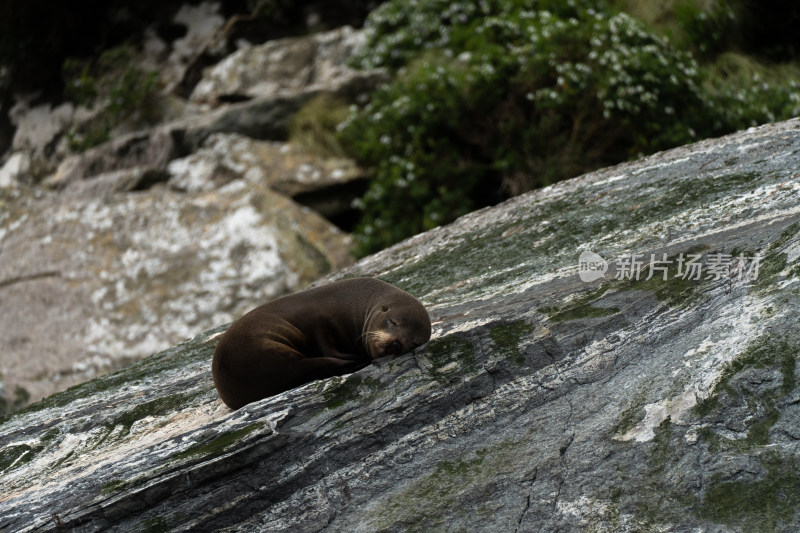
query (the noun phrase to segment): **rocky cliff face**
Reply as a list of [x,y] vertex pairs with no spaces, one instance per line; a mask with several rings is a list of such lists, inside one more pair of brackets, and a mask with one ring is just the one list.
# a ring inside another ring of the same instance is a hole
[[412,354],[383,360],[352,375],[315,382],[231,412],[217,399],[208,370],[218,328],[127,368],[56,395],[3,422],[0,432],[0,529],[11,531],[53,530],[98,531],[163,530],[323,531],[480,530],[527,531],[793,531],[800,527],[800,478],[797,473],[800,418],[797,359],[800,342],[796,327],[800,292],[800,119],[673,150],[570,180],[464,217],[455,223],[412,238],[332,276],[375,275],[414,293],[428,306],[434,322],[433,340]]

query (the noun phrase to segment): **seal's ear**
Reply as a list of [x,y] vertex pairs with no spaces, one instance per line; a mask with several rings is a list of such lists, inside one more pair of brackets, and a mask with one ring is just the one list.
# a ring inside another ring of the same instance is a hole
[[388,312],[389,310],[389,306],[384,304],[382,307],[382,311],[384,312]]

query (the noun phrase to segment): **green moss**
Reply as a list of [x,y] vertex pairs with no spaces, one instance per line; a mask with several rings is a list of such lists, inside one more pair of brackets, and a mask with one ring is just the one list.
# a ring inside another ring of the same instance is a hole
[[104,494],[110,494],[121,491],[123,489],[128,485],[126,481],[119,479],[115,480],[112,480],[103,485],[100,491]]
[[[723,197],[744,195],[765,182],[764,176],[745,173],[682,181],[679,186],[661,188],[654,192],[652,184],[642,185],[632,182],[625,195],[608,195],[600,201],[590,201],[592,190],[575,189],[567,199],[534,201],[508,213],[509,220],[498,225],[463,233],[439,250],[416,259],[413,253],[399,249],[395,251],[404,262],[380,278],[388,282],[401,285],[412,294],[438,293],[442,287],[453,287],[445,295],[449,299],[468,292],[470,296],[480,295],[482,290],[513,284],[562,267],[578,259],[579,247],[606,237],[615,230],[611,227],[618,221],[625,221],[625,229],[640,227],[684,213],[703,210],[706,205]],[[676,278],[678,255],[667,257],[672,261],[667,280],[663,280],[658,271],[649,281],[647,268],[643,269],[639,280],[611,280],[603,284],[592,299],[599,300],[605,292],[624,290],[652,290],[658,299],[670,305],[680,307],[694,303],[708,281]],[[605,314],[614,310],[601,311],[591,305],[592,295],[590,290],[580,310],[576,301],[569,304],[576,309],[544,308],[549,317],[565,311],[558,319]],[[709,246],[696,246],[683,251],[684,257],[707,250]],[[629,220],[633,211],[637,213],[637,223]],[[520,257],[520,250],[535,261]],[[460,283],[465,279],[477,280],[469,284]],[[574,216],[577,209],[582,217]]]
[[247,435],[264,427],[265,423],[253,423],[241,429],[231,432],[223,434],[207,442],[197,444],[180,453],[175,455],[174,459],[182,459],[193,458],[198,456],[209,457],[219,456],[232,444],[240,440]]
[[[764,292],[774,285],[780,273],[786,269],[788,265],[788,257],[786,253],[781,251],[798,232],[800,225],[794,223],[783,232],[780,237],[770,244],[765,253],[759,268],[757,281],[755,285],[757,291]],[[790,273],[790,276],[794,274],[794,267]]]
[[142,525],[144,533],[168,533],[173,530],[167,519],[163,517],[156,517],[145,520]]
[[[668,416],[658,427],[654,428],[654,435],[651,441],[646,443],[630,443],[632,453],[642,458],[636,462],[642,466],[633,468],[625,461],[617,465],[617,483],[607,493],[599,492],[597,499],[610,501],[609,507],[617,514],[621,508],[627,516],[628,527],[633,531],[650,532],[666,531],[665,525],[682,523],[687,508],[694,506],[696,502],[692,495],[677,487],[675,481],[675,473],[681,471],[679,464],[684,455],[683,427],[673,425],[671,420]],[[609,529],[603,521],[599,521],[596,531],[618,531],[619,527]],[[600,519],[609,515],[607,509]]]
[[800,261],[796,260],[796,264],[791,268],[789,274],[789,278],[795,278],[800,277]]
[[650,458],[650,464],[653,469],[651,475],[661,474],[669,462],[674,456],[674,449],[670,442],[672,430],[671,418],[668,416],[654,431],[654,436],[652,442],[652,448]]
[[547,315],[552,322],[558,322],[589,318],[598,318],[615,314],[619,312],[619,308],[612,308],[594,307],[593,304],[602,298],[608,291],[612,284],[607,283],[601,287],[590,291],[574,300],[565,306],[560,308],[556,307],[543,307],[538,310]]
[[155,399],[151,401],[139,404],[128,411],[122,413],[106,425],[112,432],[118,425],[123,427],[120,437],[127,435],[134,423],[148,416],[158,417],[175,410],[180,407],[185,405],[199,395],[198,391],[171,395]]
[[0,474],[6,473],[6,471],[10,471],[30,462],[37,453],[42,451],[43,447],[39,446],[31,446],[27,444],[20,444],[7,446],[0,450]]
[[693,409],[696,414],[702,417],[711,413],[719,403],[719,397],[720,393],[737,394],[730,384],[733,377],[747,368],[758,368],[779,367],[783,378],[780,388],[780,396],[786,395],[796,387],[796,378],[795,374],[796,358],[799,351],[797,346],[793,343],[784,339],[768,334],[752,342],[732,361],[727,364],[710,395],[696,405]]
[[[443,509],[458,509],[460,499],[466,491],[474,495],[477,502],[484,492],[487,499],[494,493],[495,487],[493,482],[499,471],[506,472],[515,468],[513,464],[516,445],[510,441],[505,441],[496,445],[471,452],[466,452],[459,458],[441,461],[437,463],[430,474],[416,481],[410,486],[389,498],[381,505],[377,515],[372,516],[374,522],[370,523],[371,529],[376,530],[395,529],[399,524],[404,531],[429,531],[445,528]],[[481,513],[481,510],[463,509],[465,513],[474,512]]]
[[524,321],[517,321],[495,327],[490,330],[490,337],[496,346],[500,354],[505,357],[510,358],[518,365],[521,366],[525,363],[525,355],[520,351],[519,346],[522,341],[523,337],[532,333],[533,329],[531,325]]
[[723,482],[716,480],[707,490],[697,511],[699,517],[746,531],[761,532],[785,531],[787,525],[795,516],[800,503],[800,461],[795,457],[782,457],[776,454],[771,454],[762,458],[763,475],[756,481],[731,481]]
[[769,431],[780,418],[780,412],[774,406],[770,406],[767,412],[763,418],[755,420],[749,425],[746,442],[752,446],[764,446],[769,444]]
[[644,419],[645,413],[644,406],[647,402],[647,397],[643,391],[638,391],[633,397],[629,406],[621,413],[618,421],[614,429],[614,435],[622,436],[635,427],[637,423]]
[[[769,444],[769,431],[780,418],[780,412],[776,406],[778,401],[795,390],[797,383],[795,372],[796,368],[796,357],[799,352],[797,345],[774,334],[768,334],[752,342],[732,361],[726,366],[711,395],[696,405],[693,411],[701,418],[711,415],[719,409],[721,395],[725,395],[734,397],[745,403],[753,415],[747,419],[747,436],[741,439],[732,439],[718,435],[712,428],[703,428],[698,435],[706,442],[711,453],[715,453],[721,450],[744,452]],[[743,387],[736,385],[735,379],[737,375],[748,368],[775,368],[780,371],[782,378],[780,385],[760,394],[756,394]]]
[[654,431],[654,436],[649,445],[649,451],[647,459],[647,468],[639,478],[633,482],[634,486],[632,493],[636,495],[634,502],[637,520],[648,526],[643,530],[650,531],[658,531],[656,524],[673,522],[680,519],[680,515],[684,512],[685,506],[692,503],[685,495],[677,492],[669,479],[669,473],[680,458],[679,441],[677,436],[673,434],[674,428],[668,416]]
[[[383,280],[400,287],[412,294],[421,295],[441,288],[460,284],[463,280],[474,277],[477,268],[481,269],[482,277],[480,285],[471,287],[478,291],[483,286],[490,287],[497,283],[492,274],[478,265],[491,264],[496,272],[506,280],[512,278],[516,274],[530,276],[530,265],[520,265],[519,256],[519,249],[531,250],[531,254],[536,254],[535,242],[536,234],[525,229],[502,238],[504,232],[520,224],[509,223],[470,232],[440,252],[427,255],[418,260],[405,262],[401,267],[379,277]],[[522,220],[522,226],[527,224]]]
[[477,353],[475,346],[468,339],[455,335],[449,335],[429,341],[427,349],[432,366],[430,370],[433,377],[439,380],[444,379],[440,374],[441,369],[453,362],[458,362],[459,368],[470,373],[477,371],[476,365]]
[[674,271],[669,270],[667,280],[664,280],[662,276],[656,275],[647,280],[638,283],[632,288],[653,292],[657,299],[673,307],[682,307],[696,300],[697,289],[703,282],[703,280],[695,280],[683,279],[677,276],[677,265]]
[[42,435],[39,440],[41,444],[46,446],[50,444],[56,440],[60,436],[61,432],[59,429],[54,427],[49,430]]
[[[642,258],[643,267],[639,274],[639,279],[614,279],[605,283],[600,287],[590,291],[562,307],[543,307],[538,310],[547,314],[551,321],[558,322],[589,318],[599,318],[619,313],[619,308],[611,307],[599,307],[594,305],[608,293],[613,292],[635,290],[652,292],[659,301],[674,307],[681,307],[696,300],[698,287],[706,280],[695,280],[685,279],[678,275],[678,265],[679,255],[667,257],[667,274],[665,280],[663,272],[657,271],[650,275],[649,258]],[[698,249],[692,249],[684,253],[684,259],[690,254],[699,253]]]
[[369,377],[363,377],[357,374],[352,374],[344,378],[335,378],[339,382],[332,382],[330,386],[325,390],[324,396],[326,409],[333,409],[342,406],[347,402],[359,398],[363,401],[367,401],[376,395],[381,390],[386,387],[379,380]]

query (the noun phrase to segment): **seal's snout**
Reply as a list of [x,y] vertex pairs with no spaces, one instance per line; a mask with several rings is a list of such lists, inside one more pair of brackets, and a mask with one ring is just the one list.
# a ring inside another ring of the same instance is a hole
[[384,350],[384,355],[399,355],[404,353],[403,346],[399,339],[394,339],[389,343],[387,344]]

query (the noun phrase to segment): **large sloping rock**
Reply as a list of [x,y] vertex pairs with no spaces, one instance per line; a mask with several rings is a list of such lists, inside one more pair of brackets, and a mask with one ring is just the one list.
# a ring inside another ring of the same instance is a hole
[[[472,214],[364,260],[336,275],[375,274],[420,296],[434,318],[434,338],[416,353],[381,361],[353,375],[316,382],[231,412],[220,403],[211,384],[209,366],[217,328],[134,366],[56,395],[0,425],[0,529],[102,531],[157,530],[320,531],[482,530],[487,531],[796,531],[800,526],[798,346],[797,316],[800,292],[800,121],[794,120],[674,150],[580,177]],[[593,251],[592,264],[610,261],[604,277],[584,283],[577,265],[580,253]],[[656,269],[627,277],[630,254],[654,255]],[[690,262],[702,266],[700,279],[681,277]]]
[[0,338],[4,339],[0,373],[10,392],[22,386],[34,400],[165,348],[214,325],[233,320],[250,307],[288,291],[297,290],[323,274],[349,263],[349,238],[319,216],[259,184],[237,180],[210,192],[180,193],[159,187],[128,194],[114,194],[122,184],[147,178],[134,172],[129,175],[108,175],[90,180],[59,194],[22,188],[0,190]]

